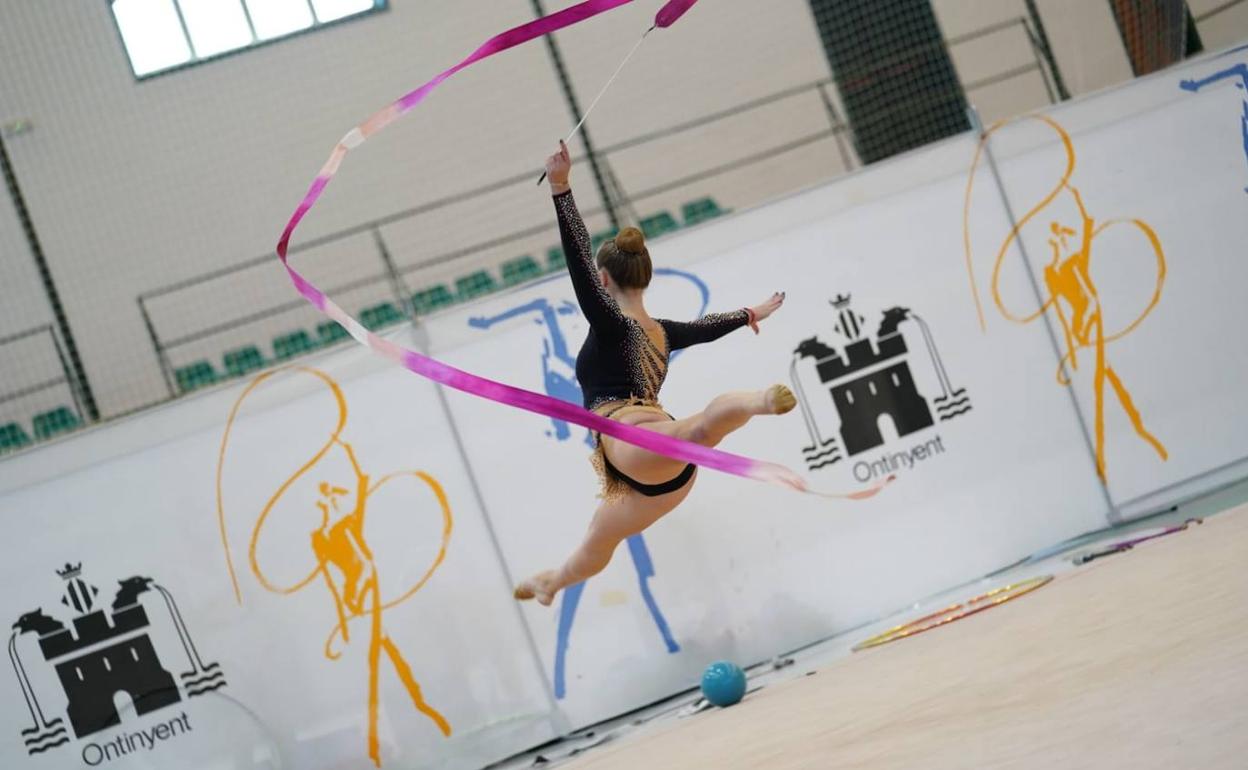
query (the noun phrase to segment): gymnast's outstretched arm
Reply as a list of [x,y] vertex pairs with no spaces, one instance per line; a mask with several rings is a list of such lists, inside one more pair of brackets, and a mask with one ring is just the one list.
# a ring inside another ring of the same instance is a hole
[[693,322],[681,322],[666,320],[658,320],[665,330],[671,351],[714,341],[737,329],[747,325],[754,327],[757,333],[757,323],[768,317],[782,305],[785,297],[784,293],[776,293],[765,302],[757,306],[728,313],[709,314]]
[[681,322],[662,319],[656,319],[665,330],[670,350],[675,351],[695,345],[711,342],[747,325],[750,319],[749,312],[744,308],[733,312],[709,314],[692,322]]

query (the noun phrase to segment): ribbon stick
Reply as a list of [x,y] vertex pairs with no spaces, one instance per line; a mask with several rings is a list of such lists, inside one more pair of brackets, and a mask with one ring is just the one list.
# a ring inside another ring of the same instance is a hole
[[[618,77],[625,66],[632,58],[646,38],[654,29],[670,27],[695,4],[698,0],[670,0],[657,13],[653,25],[643,33],[641,37],[621,62],[613,74],[597,95],[578,122],[563,141],[567,143],[578,133],[602,97]],[[547,174],[544,170],[537,182],[538,187],[546,178]]]
[[[838,494],[811,492],[802,476],[783,466],[717,450],[605,418],[566,402],[470,374],[373,334],[291,266],[288,260],[288,248],[292,233],[323,192],[349,152],[420,103],[445,80],[471,64],[541,36],[562,29],[628,3],[633,0],[590,0],[503,32],[484,43],[466,59],[387,106],[350,131],[339,141],[289,220],[275,249],[296,290],[320,311],[343,326],[357,341],[415,373],[448,387],[513,407],[574,424],[683,462],[831,498],[864,499],[876,494],[891,478],[872,487],[850,493]],[[690,0],[672,0],[672,11],[664,18],[669,24],[693,4]]]
[[[620,73],[639,48],[647,36],[656,27],[650,27],[641,37],[627,55],[621,62],[614,73],[600,91],[578,122],[563,140],[566,145],[580,130],[602,97],[618,77]],[[547,174],[544,170],[537,181],[538,187],[546,179]]]

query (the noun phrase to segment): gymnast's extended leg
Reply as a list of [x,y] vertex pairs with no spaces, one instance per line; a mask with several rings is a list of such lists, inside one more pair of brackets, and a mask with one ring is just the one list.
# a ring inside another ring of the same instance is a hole
[[[677,420],[670,420],[657,413],[638,412],[625,416],[622,421],[708,447],[715,447],[730,433],[742,427],[754,416],[786,413],[796,406],[796,399],[786,386],[775,385],[763,391],[746,391],[724,394],[713,399],[703,411],[689,417]],[[684,463],[603,435],[603,449],[610,463],[622,473],[644,484],[658,484],[670,480],[683,470]]]

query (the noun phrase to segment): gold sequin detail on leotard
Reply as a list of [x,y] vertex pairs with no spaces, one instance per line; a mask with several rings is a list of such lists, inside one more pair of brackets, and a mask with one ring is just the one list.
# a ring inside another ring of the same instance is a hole
[[[595,447],[589,459],[599,479],[600,485],[600,498],[607,502],[612,502],[620,499],[631,490],[625,481],[607,465],[601,435],[594,432]],[[657,402],[640,399],[631,399],[626,401],[614,401],[602,404],[593,410],[596,414],[613,419],[620,420],[628,414],[640,411],[651,411],[672,419]]]

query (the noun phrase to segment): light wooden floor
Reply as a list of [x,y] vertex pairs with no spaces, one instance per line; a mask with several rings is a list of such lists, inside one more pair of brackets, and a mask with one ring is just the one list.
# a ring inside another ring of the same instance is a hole
[[581,770],[687,768],[1054,768],[1143,769],[1248,768],[1248,505],[1185,531],[1088,564],[1015,601],[921,635],[850,656],[810,676],[759,690],[737,706],[662,725],[590,752],[570,766]]

